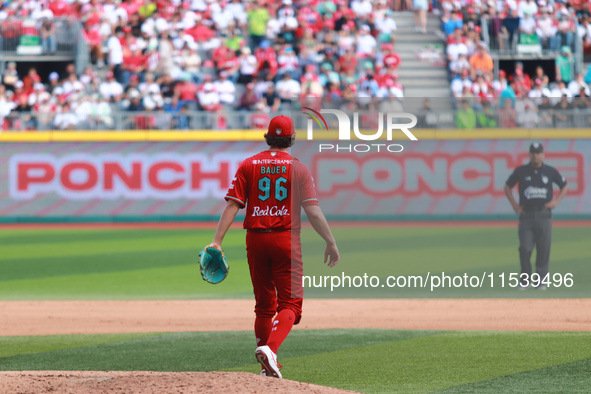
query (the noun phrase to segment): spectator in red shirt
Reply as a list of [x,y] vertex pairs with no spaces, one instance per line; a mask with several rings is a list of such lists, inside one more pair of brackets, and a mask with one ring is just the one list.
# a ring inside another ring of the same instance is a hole
[[357,61],[358,63],[357,57],[355,53],[355,48],[350,48],[339,58],[340,70],[341,73],[348,74],[350,70],[356,71],[357,66]]
[[518,79],[518,77],[521,77],[524,88],[527,91],[531,90],[532,84],[532,82],[530,76],[526,73],[524,71],[523,63],[521,62],[516,62],[515,65],[515,73],[511,76],[511,80],[516,79]]
[[88,16],[84,24],[87,28],[97,27],[100,25],[101,21],[101,14],[102,14],[99,7],[91,7],[89,11],[90,11]]
[[2,26],[0,28],[0,32],[2,35],[2,39],[0,43],[2,46],[1,50],[8,51],[15,51],[18,44],[18,40],[17,38],[20,34],[22,23],[21,21],[10,16],[2,22]]
[[130,46],[131,55],[124,57],[122,66],[123,72],[124,85],[128,84],[131,75],[137,75],[143,82],[146,69],[146,61],[147,59],[145,55],[143,55],[142,50],[135,45]]
[[132,30],[129,26],[125,26],[123,29],[124,36],[120,40],[124,57],[126,56],[130,56],[134,53],[131,49],[132,45],[137,47],[138,37],[134,36]]
[[198,89],[197,85],[192,82],[190,74],[185,74],[183,77],[181,82],[176,85],[175,90],[175,96],[179,97],[179,102],[181,106],[186,105],[189,107],[194,107],[195,100],[197,95]]
[[349,8],[346,1],[339,3],[339,7],[337,11],[333,15],[334,21],[334,27],[335,31],[340,31],[344,25],[349,25],[350,28],[354,28],[355,24],[354,20],[355,16],[354,12]]
[[129,0],[131,1],[123,2],[121,3],[120,7],[127,12],[127,15],[130,15],[137,14],[139,9],[142,4],[142,0]]
[[516,72],[514,79],[514,83],[513,88],[517,97],[526,97],[531,89],[528,85],[524,77],[524,72],[518,69]]
[[236,52],[227,47],[224,42],[220,47],[215,50],[212,57],[216,62],[216,66],[219,71],[226,71],[229,77],[233,82],[237,81],[239,75],[238,72],[240,68],[240,62]]
[[71,11],[69,4],[66,1],[62,0],[50,0],[49,8],[53,13],[54,17],[58,17],[70,15]]
[[97,64],[101,69],[104,65],[104,55],[102,47],[102,38],[98,26],[88,26],[83,31],[84,36],[90,47],[90,56],[91,64]]
[[320,18],[320,14],[312,8],[308,2],[302,2],[300,7],[297,13],[298,17],[300,17],[307,22],[311,24],[315,24]]
[[317,28],[319,23],[321,29],[327,31],[334,31],[335,29],[335,19],[333,14],[329,13],[325,13],[322,17],[317,20],[317,26],[311,25],[312,28],[316,27]]
[[278,65],[276,54],[272,47],[271,49],[269,42],[267,40],[263,40],[260,45],[260,47],[256,49],[255,54],[257,61],[257,73],[266,79],[269,75],[272,79],[277,75]]
[[28,95],[26,91],[24,90],[23,86],[24,86],[23,82],[19,80],[14,85],[14,91],[13,102],[17,103],[17,104],[21,102],[24,99],[26,102],[28,99]]
[[224,62],[227,58],[231,57],[233,51],[229,48],[226,41],[222,41],[221,45],[215,49],[213,50],[211,58],[215,61],[216,67],[221,70]]
[[394,46],[391,44],[382,44],[382,51],[384,55],[383,60],[384,66],[388,68],[397,69],[400,64],[401,59],[399,55],[394,51]]
[[193,37],[194,41],[200,43],[206,42],[215,36],[215,32],[206,26],[201,23],[201,17],[197,17],[195,26],[191,28],[185,30],[185,34],[187,34]]
[[31,68],[26,76],[22,79],[24,91],[28,94],[32,93],[33,92],[33,88],[35,84],[41,82],[41,78],[37,73],[36,68]]

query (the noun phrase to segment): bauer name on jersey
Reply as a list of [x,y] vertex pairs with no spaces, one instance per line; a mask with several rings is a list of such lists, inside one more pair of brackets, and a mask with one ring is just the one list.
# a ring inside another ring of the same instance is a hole
[[275,151],[264,151],[243,161],[234,178],[225,199],[237,202],[241,208],[247,207],[244,228],[248,230],[290,230],[299,231],[301,226],[300,214],[302,206],[311,205],[318,205],[314,183],[308,168],[288,153]]

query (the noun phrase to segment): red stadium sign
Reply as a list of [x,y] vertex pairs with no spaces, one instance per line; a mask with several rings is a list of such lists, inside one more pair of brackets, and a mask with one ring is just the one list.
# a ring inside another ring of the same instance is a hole
[[9,168],[10,196],[16,199],[30,199],[44,193],[55,193],[67,199],[83,199],[100,198],[111,199],[123,197],[132,199],[155,198],[166,199],[183,198],[199,198],[225,195],[234,174],[242,160],[249,155],[221,154],[212,156],[198,155],[163,155],[153,156],[131,155],[87,155],[75,154],[58,158],[48,155],[16,155],[11,158]]
[[[234,152],[209,155],[189,154],[130,155],[120,154],[74,154],[57,157],[46,154],[19,154],[11,156],[9,164],[9,185],[11,199],[26,200],[52,193],[69,200],[104,199],[109,200],[121,198],[134,199],[223,198],[239,165],[250,153],[239,154]],[[479,153],[463,151],[456,154],[446,153],[406,153],[401,155],[381,154],[330,153],[316,154],[312,157],[311,167],[319,197],[328,198],[349,191],[368,197],[380,198],[397,196],[408,197],[426,195],[438,198],[450,196],[473,197],[487,195],[498,197],[504,194],[503,189],[506,179],[516,166],[527,161],[527,153],[516,157],[503,153]],[[582,195],[584,191],[584,157],[577,152],[546,153],[546,160],[561,172],[569,182],[569,196]]]
[[[519,156],[516,160],[510,154],[498,153],[484,154],[480,153],[462,152],[457,154],[439,153],[428,154],[422,153],[406,153],[402,155],[370,154],[363,156],[355,154],[326,154],[313,156],[312,173],[315,178],[319,197],[333,197],[341,191],[350,190],[357,190],[368,196],[380,198],[394,196],[412,197],[423,195],[442,197],[453,195],[472,197],[484,195],[499,196],[504,195],[504,185],[513,168],[527,161],[527,154]],[[581,195],[584,190],[584,159],[579,153],[548,153],[545,158],[565,176],[570,185],[568,195]]]

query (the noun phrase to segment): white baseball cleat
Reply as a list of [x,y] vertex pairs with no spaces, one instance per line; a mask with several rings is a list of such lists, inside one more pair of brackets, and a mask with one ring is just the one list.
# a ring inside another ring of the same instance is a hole
[[266,374],[266,370],[263,369],[260,373],[261,376],[268,376]]
[[278,364],[276,355],[269,347],[265,345],[265,346],[256,347],[255,356],[257,360],[263,367],[266,372],[266,376],[273,377],[282,378],[279,364]]

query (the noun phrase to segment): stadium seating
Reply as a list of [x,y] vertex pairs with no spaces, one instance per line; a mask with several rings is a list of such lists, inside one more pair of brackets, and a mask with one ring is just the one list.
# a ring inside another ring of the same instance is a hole
[[[356,97],[396,98],[409,110],[419,110],[422,103],[412,106],[405,100],[405,78],[416,75],[407,70],[401,79],[397,73],[401,58],[396,52],[396,19],[403,3],[386,0],[320,0],[244,1],[179,0],[143,1],[32,0],[25,2],[5,2],[0,8],[0,65],[3,80],[0,92],[0,129],[7,130],[180,129],[208,129],[249,128],[260,124],[272,114],[289,110],[288,99],[295,97],[351,98]],[[431,11],[441,16],[440,36],[445,39],[451,86],[458,103],[469,100],[476,111],[481,111],[483,100],[492,105],[504,94],[532,98],[531,107],[539,105],[544,94],[549,93],[553,105],[558,105],[563,93],[557,83],[561,79],[567,83],[570,110],[585,111],[585,106],[571,103],[573,98],[589,92],[581,60],[585,49],[591,48],[591,30],[587,3],[547,5],[544,0],[499,1],[486,3],[470,0],[463,2],[437,1]],[[556,60],[556,69],[546,70],[539,76],[525,74],[513,81],[519,69],[504,69],[507,79],[500,78],[499,61],[529,59],[533,57]],[[47,60],[37,66],[41,80],[26,79],[32,64],[19,61],[30,60],[32,55]],[[438,113],[439,122],[427,122],[434,126],[455,125],[449,113]],[[531,93],[539,78],[543,94]],[[56,60],[70,60],[73,65],[66,67]]]

